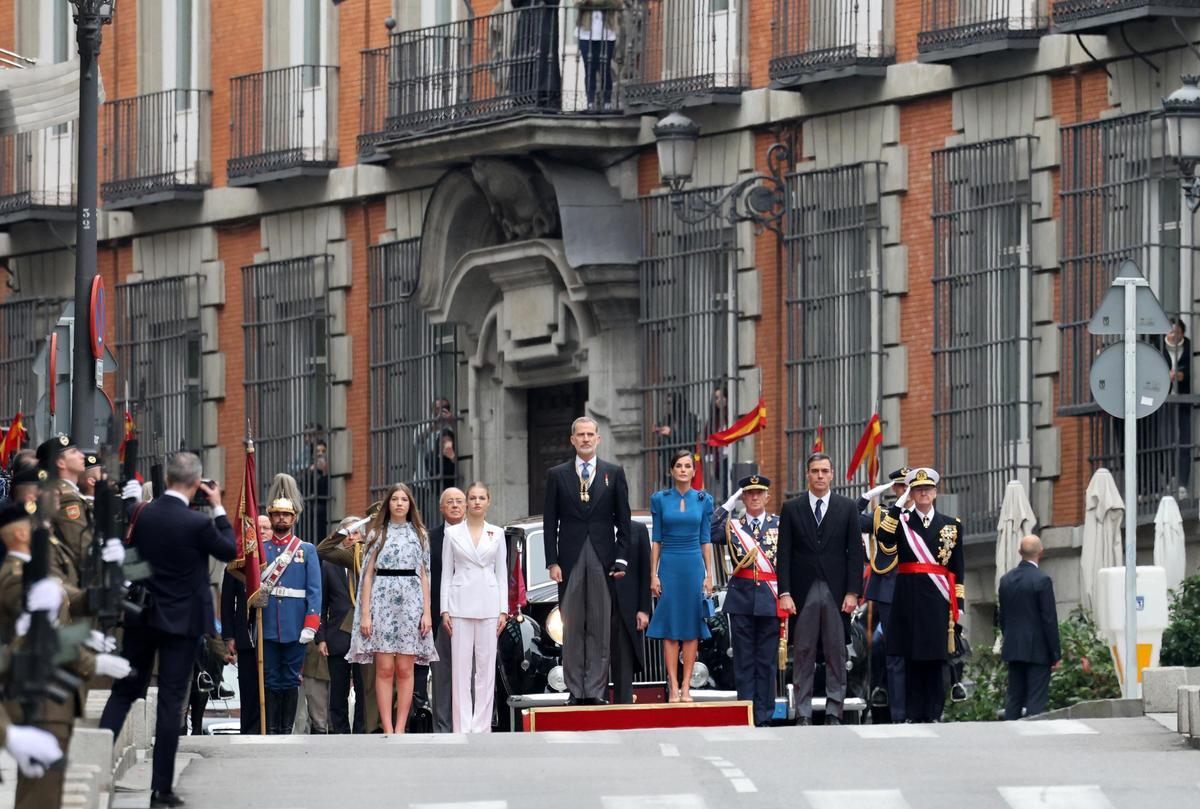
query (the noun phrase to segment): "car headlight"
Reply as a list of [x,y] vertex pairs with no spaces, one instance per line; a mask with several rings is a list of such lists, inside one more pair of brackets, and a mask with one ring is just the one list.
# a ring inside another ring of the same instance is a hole
[[707,685],[709,680],[709,668],[703,663],[697,660],[694,664],[692,674],[690,680],[690,687],[698,689]]
[[566,690],[565,676],[562,665],[556,665],[547,673],[547,684],[552,691],[561,692]]
[[563,622],[560,609],[556,606],[547,617],[544,628],[548,636],[557,644],[563,645]]

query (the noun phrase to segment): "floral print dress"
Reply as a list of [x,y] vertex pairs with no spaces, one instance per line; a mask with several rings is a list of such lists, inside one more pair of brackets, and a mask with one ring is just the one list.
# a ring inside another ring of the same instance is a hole
[[[385,539],[374,553],[379,554],[375,569],[394,570],[412,569],[418,572],[416,576],[374,576],[370,599],[372,625],[370,638],[363,637],[360,631],[362,599],[356,604],[350,647],[345,659],[353,663],[373,663],[375,653],[415,655],[418,665],[438,660],[432,632],[421,637],[420,622],[424,608],[424,598],[419,574],[423,570],[429,575],[429,548],[420,539],[411,523],[387,523]],[[363,567],[364,575],[370,564],[369,558]]]

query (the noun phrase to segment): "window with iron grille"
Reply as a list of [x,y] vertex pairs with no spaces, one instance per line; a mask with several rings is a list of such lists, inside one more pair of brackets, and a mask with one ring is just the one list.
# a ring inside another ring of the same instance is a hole
[[879,217],[879,164],[863,163],[830,169],[798,173],[788,177],[790,207],[785,220],[785,239],[788,273],[786,368],[788,379],[788,412],[785,428],[788,453],[787,491],[793,494],[806,488],[803,466],[821,425],[825,449],[835,465],[834,490],[845,494],[860,489],[867,470],[861,469],[854,483],[846,483],[844,474],[861,433],[880,405],[881,355],[881,227]]
[[419,238],[372,246],[369,255],[370,293],[370,443],[372,500],[382,497],[393,482],[410,484],[425,522],[433,524],[441,491],[458,484],[457,456],[461,449],[457,437],[456,335],[452,324],[434,325],[413,299],[419,280]]
[[[639,275],[644,424],[643,454],[648,488],[668,486],[670,454],[679,449],[695,450],[698,442],[702,447],[702,471],[707,490],[721,496],[727,487],[729,452],[703,447],[707,435],[725,428],[737,414],[738,401],[734,400],[736,376],[736,231],[716,217],[697,224],[686,224],[677,217],[667,195],[642,198],[643,239]],[[709,188],[685,192],[684,208],[692,195],[713,198],[721,190]]]
[[[1180,189],[1178,177],[1169,172],[1164,158],[1163,121],[1158,113],[1147,112],[1064,127],[1062,135],[1062,206],[1059,413],[1088,417],[1089,461],[1093,469],[1104,467],[1119,475],[1122,468],[1122,439],[1120,422],[1099,411],[1090,394],[1089,377],[1093,357],[1114,338],[1096,338],[1087,333],[1087,325],[1125,259],[1135,262],[1169,315],[1190,316],[1184,290],[1190,288],[1180,270]],[[1148,496],[1139,505],[1139,517],[1153,516],[1159,495],[1169,493],[1180,498],[1185,509],[1195,509],[1197,500],[1186,490],[1194,447],[1188,418],[1179,409],[1192,407],[1192,398],[1172,395],[1162,410],[1138,424],[1138,490]]]
[[36,407],[39,394],[39,384],[34,368],[36,357],[46,344],[46,337],[54,327],[66,301],[60,298],[32,298],[20,300],[8,300],[0,305],[0,416],[6,429],[18,409],[25,414],[24,425],[34,435],[32,414]]
[[1006,485],[1012,478],[1030,482],[1031,301],[1030,138],[1008,138],[937,151],[933,153],[934,297],[933,327],[935,464],[942,476],[943,489],[958,496],[957,509],[969,534],[993,532]]
[[260,495],[265,500],[273,475],[285,471],[297,479],[304,502],[304,511],[299,520],[296,533],[303,539],[317,542],[328,533],[329,509],[328,431],[330,407],[328,273],[331,258],[328,254],[243,266],[245,407],[256,445]]
[[202,384],[201,371],[200,276],[190,275],[117,285],[118,409],[132,413],[139,438],[139,471],[149,481],[151,465],[160,462],[163,454],[181,450],[200,452],[202,446],[201,423]]

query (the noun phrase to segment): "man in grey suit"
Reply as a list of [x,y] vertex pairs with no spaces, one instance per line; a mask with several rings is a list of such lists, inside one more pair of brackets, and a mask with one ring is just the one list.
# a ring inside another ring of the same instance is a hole
[[[452,687],[451,676],[452,668],[450,635],[439,621],[434,622],[433,631],[439,660],[431,664],[432,676],[434,733],[453,733],[452,712]],[[451,487],[442,492],[439,501],[439,506],[444,522],[429,531],[431,603],[436,614],[440,608],[442,554],[445,527],[461,523],[465,516],[466,496],[461,489]]]
[[595,420],[582,416],[573,422],[570,439],[576,454],[572,460],[552,468],[548,473],[544,514],[545,558],[550,578],[559,584],[560,606],[564,622],[563,670],[570,697],[568,704],[591,705],[607,703],[614,580],[624,577],[628,566],[630,543],[630,516],[627,481],[622,467],[596,458],[600,435]]
[[832,466],[829,455],[814,452],[806,463],[808,491],[784,503],[780,517],[777,570],[781,609],[795,616],[793,675],[798,725],[812,724],[812,699],[817,645],[821,644],[825,660],[826,704],[825,725],[840,725],[847,683],[845,626],[842,615],[854,612],[863,588],[864,549],[859,528],[859,514],[850,498],[830,492]]
[[1045,712],[1048,700],[1048,688],[1052,669],[1058,666],[1062,656],[1052,580],[1038,568],[1044,548],[1037,535],[1029,535],[1020,540],[1019,551],[1022,561],[1002,577],[999,586],[999,623],[1003,637],[1002,658],[1008,665],[1008,686],[1005,720],[1021,719],[1022,711],[1028,716]]

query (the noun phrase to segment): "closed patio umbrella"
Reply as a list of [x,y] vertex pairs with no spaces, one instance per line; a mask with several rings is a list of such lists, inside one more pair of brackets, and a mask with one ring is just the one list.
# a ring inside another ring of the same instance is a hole
[[1094,473],[1085,493],[1085,513],[1083,527],[1083,546],[1080,560],[1081,568],[1081,581],[1084,605],[1094,611],[1099,569],[1124,565],[1122,530],[1125,506],[1110,471],[1101,467]]
[[1170,496],[1166,496],[1161,499],[1155,518],[1155,535],[1153,555],[1154,565],[1165,569],[1166,575],[1166,585],[1169,590],[1176,590],[1186,575],[1185,541],[1182,516],[1175,498]]
[[1021,538],[1031,533],[1036,523],[1036,519],[1024,487],[1020,481],[1014,480],[1007,484],[1000,511],[997,527],[997,540],[995,550],[995,586],[998,592],[1000,579],[1005,573],[1019,562],[1018,546]]

